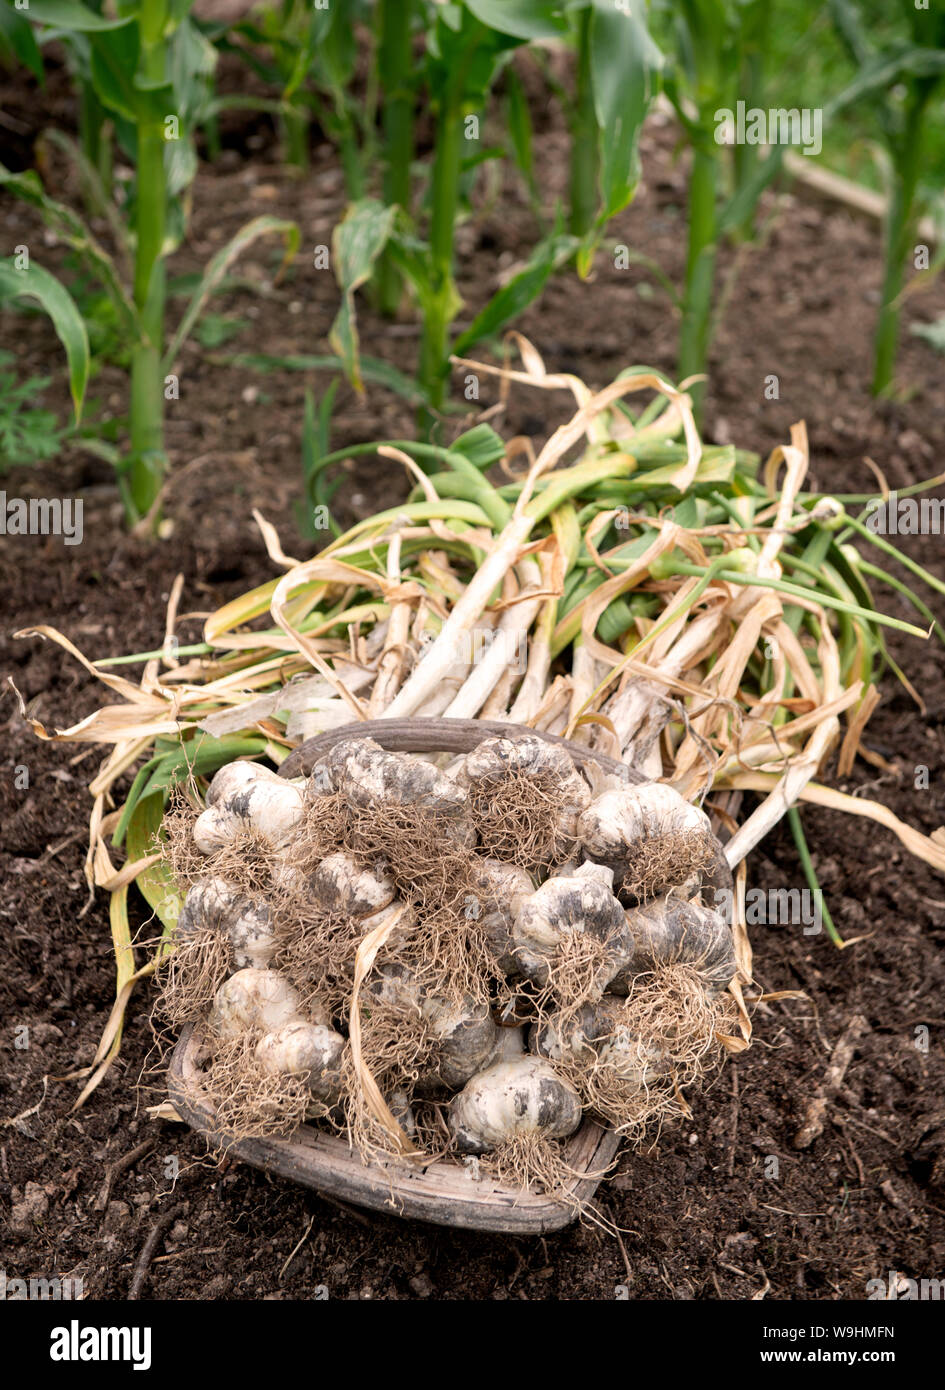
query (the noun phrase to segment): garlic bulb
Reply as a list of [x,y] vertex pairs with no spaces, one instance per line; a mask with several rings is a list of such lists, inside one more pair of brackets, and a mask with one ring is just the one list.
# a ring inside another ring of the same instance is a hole
[[310,881],[313,895],[326,910],[356,917],[371,916],[392,902],[395,892],[393,884],[382,865],[373,870],[362,868],[346,853],[340,851],[327,856],[315,870]]
[[477,1002],[468,997],[458,1002],[427,996],[406,968],[398,965],[386,965],[374,971],[364,985],[369,996],[405,1014],[405,1027],[410,1027],[410,1016],[415,1017],[417,1026],[424,1024],[435,1041],[434,1071],[423,1078],[421,1084],[426,1089],[439,1082],[452,1087],[460,1086],[482,1067],[495,1046],[497,1029],[487,1004]]
[[514,919],[513,938],[516,959],[522,972],[542,986],[548,984],[551,963],[556,954],[567,947],[569,938],[585,934],[601,946],[600,973],[596,980],[598,992],[603,992],[610,980],[629,965],[634,949],[624,910],[613,894],[613,871],[606,867],[586,862],[572,874],[550,878],[520,904]]
[[201,853],[210,854],[223,847],[239,832],[251,829],[270,840],[276,848],[285,846],[304,816],[304,796],[300,787],[286,780],[256,777],[240,788],[220,797],[199,816],[194,827],[194,840]]
[[250,785],[258,781],[285,785],[284,779],[263,764],[244,760],[236,760],[221,767],[211,780],[206,793],[206,805],[210,807],[229,801],[231,797],[248,789]]
[[573,1087],[559,1075],[547,1060],[533,1056],[521,1056],[498,1062],[472,1078],[450,1103],[449,1123],[459,1151],[477,1154],[488,1152],[504,1142],[525,1135],[541,1135],[550,1139],[567,1137],[580,1126],[582,1111],[581,1101]]
[[468,784],[497,785],[511,776],[520,775],[554,786],[559,793],[561,805],[582,809],[590,803],[591,793],[587,784],[578,772],[567,750],[536,735],[524,735],[520,737],[494,737],[486,739],[465,757],[459,776]]
[[640,896],[651,896],[683,881],[708,860],[712,832],[708,816],[668,785],[654,782],[638,786],[607,778],[601,791],[579,818],[577,830],[586,858],[613,868],[617,886]]
[[321,768],[322,782],[340,794],[351,807],[362,810],[413,810],[433,815],[445,834],[463,844],[473,844],[475,835],[468,819],[466,790],[434,766],[411,755],[385,752],[374,740],[354,738],[336,746],[313,771],[313,779]]
[[487,1004],[477,1002],[468,997],[457,1004],[434,998],[424,1000],[421,1006],[421,1013],[437,1043],[436,1069],[437,1077],[446,1085],[452,1087],[461,1086],[481,1068],[493,1052],[496,1042],[497,1029]]
[[625,1000],[606,995],[600,1000],[564,1014],[553,1014],[530,1030],[529,1046],[533,1052],[556,1062],[585,1069],[594,1066],[605,1066],[611,1069],[621,1081],[631,1083],[633,1088],[642,1090],[659,1076],[667,1074],[670,1066],[668,1057],[657,1045],[642,1037],[627,1022]]
[[188,893],[177,924],[177,933],[183,940],[205,930],[225,932],[229,937],[233,963],[238,970],[249,966],[263,968],[268,964],[275,948],[269,907],[265,899],[245,895],[221,878],[211,877],[195,882]]
[[736,973],[733,933],[721,914],[694,902],[687,902],[670,894],[628,912],[627,920],[636,944],[635,954],[627,969],[612,981],[609,988],[614,994],[627,994],[634,976],[660,965],[689,964],[697,968],[711,994],[725,989]]
[[341,1058],[346,1042],[345,1038],[328,1026],[296,1018],[284,1024],[275,1031],[266,1034],[256,1046],[255,1057],[265,1071],[303,1076],[314,1096],[322,1102],[332,1103],[338,1099],[341,1087]]
[[222,926],[237,893],[228,882],[218,877],[207,877],[196,881],[188,891],[176,925],[176,934],[179,939],[191,937],[208,928],[217,928]]
[[[233,1039],[250,1030],[257,1029],[265,1033],[271,1033],[298,1019],[300,1012],[300,997],[280,973],[269,969],[245,968],[234,974],[221,985],[216,994],[209,1021],[210,1031],[223,1040]],[[308,1010],[314,1022],[328,1024],[327,1013],[317,1005],[309,1005]]]
[[467,913],[483,931],[493,950],[498,967],[506,974],[517,974],[519,969],[514,950],[512,931],[516,914],[526,898],[534,892],[535,886],[530,876],[524,869],[492,859],[477,859],[473,866],[471,885],[473,890],[472,900],[467,902]]

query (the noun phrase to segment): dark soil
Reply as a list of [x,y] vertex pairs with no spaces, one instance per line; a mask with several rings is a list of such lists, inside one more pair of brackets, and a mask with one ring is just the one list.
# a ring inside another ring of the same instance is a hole
[[[61,1079],[91,1060],[115,992],[106,895],[89,904],[83,866],[95,749],[36,741],[6,689],[0,778],[3,950],[0,1109],[0,1265],[9,1276],[82,1276],[87,1296],[124,1299],[146,1236],[171,1206],[177,1209],[149,1275],[148,1297],[213,1299],[312,1298],[323,1287],[336,1299],[614,1299],[622,1285],[633,1299],[858,1299],[871,1278],[940,1276],[945,1269],[944,887],[893,835],[862,821],[809,810],[803,814],[819,875],[840,932],[858,941],[843,951],[795,926],[756,928],[756,976],[765,989],[805,994],[757,1007],[754,1046],[693,1104],[693,1120],[666,1130],[645,1154],[626,1153],[599,1197],[602,1214],[622,1230],[622,1243],[592,1224],[533,1241],[472,1236],[353,1211],[234,1163],[208,1161],[189,1131],[143,1113],[159,1097],[136,1089],[152,1045],[147,987],[134,996],[119,1059],[83,1109],[72,1113],[79,1082]],[[227,117],[222,158],[197,177],[192,229],[173,271],[194,271],[254,212],[292,215],[302,226],[302,251],[290,274],[274,285],[275,247],[258,242],[236,270],[257,284],[215,302],[215,310],[246,321],[240,337],[213,353],[192,343],[181,360],[181,399],[168,408],[174,472],[165,505],[171,533],[156,545],[126,535],[109,470],[79,450],[3,479],[8,496],[82,496],[85,540],[71,549],[54,537],[5,538],[0,560],[5,609],[1,668],[47,727],[71,725],[96,708],[108,692],[54,645],[9,634],[40,622],[54,624],[91,657],[152,648],[162,641],[165,605],[175,573],[185,574],[184,609],[200,614],[273,575],[250,511],[256,505],[277,527],[289,553],[309,553],[294,527],[304,387],[326,385],[312,374],[239,370],[220,360],[228,351],[323,352],[338,296],[331,273],[310,271],[312,246],[327,242],[342,205],[342,177],[329,147],[317,144],[304,182],[285,175],[266,119]],[[767,200],[765,244],[743,252],[714,348],[706,433],[766,453],[805,417],[817,484],[836,490],[870,490],[869,455],[897,487],[937,471],[945,439],[945,372],[930,346],[905,332],[900,366],[905,403],[875,404],[865,389],[880,272],[877,232],[843,212],[790,197]],[[554,369],[603,385],[630,361],[672,371],[678,320],[664,292],[641,264],[620,272],[603,250],[589,285],[563,274],[519,325]],[[880,776],[862,764],[849,783],[928,832],[945,822],[942,648],[898,640],[892,648],[926,702],[923,711],[890,676],[867,739],[897,770]],[[673,131],[653,122],[644,141],[645,184],[614,238],[648,254],[676,281],[683,265],[685,165],[673,162]],[[508,188],[459,231],[459,277],[471,312],[534,239],[534,220],[520,191]],[[377,390],[360,399],[341,389],[331,435],[336,446],[412,432],[411,408]],[[857,1014],[869,1024],[819,1138],[805,1151],[791,1143],[834,1045]],[[345,522],[404,496],[407,482],[391,464],[353,467],[337,503]],[[563,396],[518,391],[498,427],[540,442],[568,408]],[[750,861],[751,882],[767,889],[804,886],[790,834],[781,828]],[[59,345],[41,318],[6,317],[25,370],[61,375]],[[26,160],[40,108],[68,126],[72,113],[61,82],[48,99],[12,82],[9,104]],[[361,307],[361,339],[368,352],[408,367],[418,343],[415,323],[385,324]],[[31,243],[52,268],[62,259],[27,211],[6,199],[0,205],[3,246]],[[564,137],[554,127],[539,131],[538,167],[548,174],[548,203],[564,187]],[[92,385],[102,412],[121,413],[123,375],[107,366]],[[156,1147],[114,1178],[104,1211],[97,1202],[107,1170],[153,1134]],[[941,287],[907,302],[907,323],[945,313]],[[945,579],[941,537],[910,541],[911,553]],[[51,191],[74,197],[72,179],[52,160]],[[778,375],[781,399],[765,400],[765,377]],[[182,641],[200,630],[196,619],[181,625]],[[65,415],[60,387],[48,393]],[[893,594],[888,610],[908,616]]]

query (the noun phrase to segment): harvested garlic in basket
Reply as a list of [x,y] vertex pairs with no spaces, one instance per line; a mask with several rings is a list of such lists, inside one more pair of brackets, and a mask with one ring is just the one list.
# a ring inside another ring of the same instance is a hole
[[249,786],[258,782],[265,782],[278,785],[286,785],[285,780],[279,777],[277,773],[260,763],[246,760],[236,760],[221,767],[211,780],[206,793],[206,805],[210,807],[226,802],[232,797],[247,790]]
[[574,850],[578,818],[591,802],[591,790],[577,770],[567,750],[535,735],[488,738],[466,756],[456,778],[469,789],[470,810],[483,853],[532,868],[559,862]]
[[326,857],[312,874],[310,884],[313,895],[327,911],[343,913],[355,917],[369,917],[390,904],[395,896],[394,885],[382,865],[372,870],[360,867],[351,856],[341,850]]
[[387,753],[372,739],[352,739],[336,746],[313,770],[312,777],[319,791],[337,791],[351,807],[361,811],[420,812],[435,817],[438,830],[463,844],[472,844],[476,836],[468,817],[466,790],[431,764],[409,754]]
[[367,996],[392,1007],[404,1014],[404,1027],[425,1025],[436,1044],[432,1071],[420,1079],[420,1084],[425,1090],[439,1082],[451,1087],[460,1086],[481,1068],[493,1052],[498,1031],[488,1005],[467,997],[457,1002],[427,996],[410,973],[401,965],[388,965],[374,971],[364,986]]
[[611,1068],[621,1080],[632,1083],[641,1090],[669,1070],[669,1060],[661,1048],[635,1031],[626,1020],[625,1000],[605,995],[601,1000],[584,1006],[580,1009],[552,1015],[532,1027],[529,1038],[529,1048],[535,1054],[549,1058],[552,1062],[576,1064],[582,1068],[604,1065]]
[[702,810],[688,802],[671,786],[654,782],[638,786],[613,778],[606,778],[599,793],[579,818],[577,831],[586,858],[613,868],[617,889],[643,901],[689,879],[692,873],[706,868],[712,858],[712,835],[709,819]]
[[467,903],[467,915],[476,922],[488,940],[496,959],[497,966],[506,974],[518,974],[519,966],[515,956],[512,932],[516,914],[523,903],[536,889],[530,876],[524,869],[492,859],[477,859],[473,865],[471,885],[472,893]]
[[521,903],[515,916],[513,931],[515,957],[522,972],[541,986],[547,985],[557,961],[566,960],[575,950],[584,954],[593,971],[593,989],[599,996],[611,980],[628,966],[633,955],[634,945],[624,910],[613,894],[613,871],[605,866],[586,863],[570,874],[550,878]]
[[576,1090],[544,1058],[523,1055],[498,1062],[472,1078],[449,1105],[449,1124],[460,1151],[475,1154],[486,1153],[505,1142],[526,1135],[540,1135],[548,1139],[564,1138],[575,1132],[581,1123],[582,1105]]

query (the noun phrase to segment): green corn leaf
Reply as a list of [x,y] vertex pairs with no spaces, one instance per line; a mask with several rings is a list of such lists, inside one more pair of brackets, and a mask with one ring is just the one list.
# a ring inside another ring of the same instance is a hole
[[138,335],[138,314],[121,281],[114,261],[100,245],[81,219],[70,209],[47,195],[37,174],[33,171],[13,173],[0,163],[0,186],[37,209],[46,225],[52,230],[76,252],[87,271],[100,282],[117,313],[122,332],[132,339]]
[[647,31],[645,0],[628,0],[618,8],[609,0],[594,0],[591,33],[591,68],[595,110],[601,135],[601,225],[625,207],[632,197],[639,178],[637,149],[640,129],[653,93],[655,77],[662,65],[662,55]]
[[352,204],[341,223],[334,230],[332,241],[334,267],[343,299],[329,334],[329,341],[343,362],[345,374],[357,391],[362,392],[364,388],[359,358],[359,342],[355,317],[354,291],[368,280],[379,256],[390,240],[397,210],[374,199],[365,199]]
[[526,41],[564,37],[568,30],[565,4],[560,0],[465,0],[466,8],[483,24],[491,30]]
[[[343,371],[344,365],[341,357],[330,354],[285,354],[240,353],[216,359],[234,366],[263,371]],[[363,380],[387,388],[413,406],[429,404],[429,396],[418,383],[384,360],[361,354],[359,359]]]
[[888,90],[892,86],[906,77],[933,78],[945,75],[945,50],[907,44],[897,44],[876,55],[865,64],[850,83],[825,107],[824,118],[828,119],[849,105]]
[[580,244],[579,239],[566,234],[553,234],[538,244],[529,260],[528,264],[499,291],[476,316],[468,329],[457,338],[452,351],[461,356],[471,346],[482,339],[498,332],[538,297],[550,276],[573,257]]
[[533,128],[527,98],[521,80],[511,66],[506,73],[507,117],[510,140],[515,163],[523,176],[533,205],[540,203],[535,174],[533,144]]
[[224,247],[211,259],[185,312],[163,361],[162,372],[170,370],[187,338],[214,291],[225,277],[230,266],[247,247],[261,237],[272,234],[281,235],[285,242],[284,266],[290,262],[298,250],[300,231],[295,222],[264,214],[244,225]]
[[82,408],[90,370],[90,354],[88,337],[84,322],[76,304],[66,289],[50,273],[33,263],[26,269],[17,269],[11,260],[0,261],[0,295],[4,298],[29,298],[37,301],[49,317],[66,352],[76,423],[80,421]]
[[132,14],[111,17],[101,14],[81,3],[81,0],[29,0],[28,14],[33,21],[69,32],[86,33],[106,32],[131,25],[136,21]]
[[32,27],[24,15],[14,10],[9,4],[3,3],[0,7],[0,54],[9,53],[32,73],[41,85],[44,81],[44,71],[42,57]]

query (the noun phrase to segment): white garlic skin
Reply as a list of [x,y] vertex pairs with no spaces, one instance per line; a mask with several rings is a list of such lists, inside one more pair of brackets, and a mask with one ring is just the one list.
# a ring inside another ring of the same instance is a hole
[[524,735],[520,737],[494,737],[485,740],[467,755],[458,773],[458,779],[468,785],[497,786],[511,776],[525,775],[548,787],[553,787],[563,814],[576,816],[591,803],[591,790],[577,769],[567,750],[536,735]]
[[473,918],[483,931],[495,954],[498,967],[506,974],[518,974],[519,968],[514,951],[513,928],[515,917],[524,902],[536,889],[530,876],[524,869],[493,859],[484,859],[476,861],[473,887],[474,902],[467,909],[476,908]]
[[459,1150],[468,1153],[485,1153],[507,1140],[523,1134],[541,1134],[550,1139],[567,1137],[581,1124],[582,1106],[576,1091],[544,1058],[526,1055],[498,1062],[472,1078],[450,1104],[449,1122]]
[[304,813],[304,799],[302,790],[292,782],[278,778],[271,780],[257,777],[208,807],[198,818],[194,828],[194,842],[202,853],[209,854],[221,848],[241,830],[252,829],[269,839],[277,847],[284,846],[301,821]]
[[388,965],[372,972],[364,987],[368,995],[405,1013],[404,1027],[425,1025],[436,1044],[435,1071],[421,1080],[421,1087],[426,1090],[441,1083],[451,1087],[460,1086],[480,1069],[493,1051],[497,1030],[488,1005],[467,998],[457,1004],[426,995],[411,974],[402,966]]
[[203,811],[194,823],[193,836],[196,847],[203,854],[210,855],[224,848],[241,829],[241,822],[224,807],[217,805]]
[[387,753],[372,739],[352,739],[337,745],[313,771],[313,779],[319,770],[324,786],[336,789],[350,805],[363,810],[377,809],[386,805],[392,808],[415,809],[434,815],[444,834],[462,844],[471,845],[475,842],[475,833],[468,819],[466,790],[432,765],[408,754]]
[[366,869],[359,866],[354,859],[342,850],[325,857],[312,875],[310,882],[313,895],[326,910],[343,913],[356,917],[372,916],[393,901],[395,890],[392,880],[383,869]]
[[588,859],[616,866],[626,862],[643,841],[671,835],[691,834],[701,836],[711,834],[711,826],[707,815],[666,784],[655,782],[637,786],[614,780],[591,803],[578,820],[577,833]]
[[284,783],[284,779],[263,764],[245,760],[235,760],[219,769],[210,782],[206,795],[206,805],[210,807],[227,802],[231,796],[246,789],[249,785],[258,781],[266,781],[272,783]]
[[176,927],[176,936],[181,939],[191,937],[208,928],[220,928],[236,894],[232,886],[224,879],[214,876],[200,879],[193,883],[186,896]]
[[641,1090],[670,1068],[668,1061],[660,1049],[630,1029],[625,1022],[625,1001],[606,994],[599,1002],[585,1005],[575,1013],[569,1013],[563,1021],[560,1015],[552,1014],[541,1025],[532,1025],[528,1046],[532,1052],[556,1062],[566,1062],[589,1066],[599,1063],[611,1067],[621,1079],[633,1083]]
[[178,935],[183,938],[195,936],[202,931],[223,931],[229,936],[233,965],[237,970],[251,966],[265,969],[275,949],[269,906],[263,898],[254,898],[242,893],[222,878],[212,877],[196,881],[188,893],[177,926]]
[[452,1087],[461,1086],[483,1067],[494,1050],[497,1030],[488,1005],[467,998],[458,1004],[452,1004],[440,999],[426,998],[421,1005],[421,1013],[438,1045],[436,1065],[437,1076],[446,1085]]
[[687,902],[671,893],[627,912],[627,921],[635,941],[635,954],[627,969],[614,979],[609,987],[611,994],[627,994],[636,975],[658,967],[679,964],[691,965],[700,972],[710,996],[726,988],[736,973],[733,932],[719,912],[695,902]]
[[516,959],[522,972],[543,986],[549,979],[549,961],[570,933],[587,933],[606,943],[610,974],[600,979],[601,989],[605,988],[609,980],[626,968],[633,956],[633,939],[627,927],[625,910],[613,895],[613,872],[608,866],[586,863],[573,873],[551,877],[523,902],[516,913],[512,933]]
[[274,1074],[281,1073],[303,1076],[315,1097],[324,1102],[333,1103],[339,1095],[341,1082],[340,1063],[345,1044],[344,1037],[328,1026],[296,1018],[262,1037],[256,1048],[256,1058],[264,1070]]
[[[257,1029],[265,1033],[273,1032],[298,1018],[300,1013],[300,1000],[297,993],[281,974],[269,969],[245,968],[234,974],[221,985],[216,994],[209,1021],[210,1030],[223,1040],[231,1040],[250,1030]],[[327,1018],[323,1016],[316,1021],[327,1022]]]

